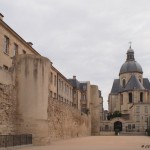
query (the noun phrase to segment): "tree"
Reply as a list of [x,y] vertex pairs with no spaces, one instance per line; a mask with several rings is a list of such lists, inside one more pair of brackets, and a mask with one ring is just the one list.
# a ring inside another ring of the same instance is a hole
[[110,120],[117,117],[121,117],[122,115],[120,111],[116,111],[113,113],[108,113],[107,118],[109,120]]

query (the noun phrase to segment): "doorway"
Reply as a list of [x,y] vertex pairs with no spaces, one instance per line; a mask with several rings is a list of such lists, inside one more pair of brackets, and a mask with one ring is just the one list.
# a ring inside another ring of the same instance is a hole
[[117,130],[122,131],[122,122],[118,121],[114,122],[114,132],[117,128]]

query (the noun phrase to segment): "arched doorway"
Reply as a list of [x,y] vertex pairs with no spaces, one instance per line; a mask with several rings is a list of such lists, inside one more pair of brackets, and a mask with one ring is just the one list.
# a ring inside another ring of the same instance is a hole
[[122,131],[122,122],[118,121],[114,122],[114,132],[117,128],[117,130]]

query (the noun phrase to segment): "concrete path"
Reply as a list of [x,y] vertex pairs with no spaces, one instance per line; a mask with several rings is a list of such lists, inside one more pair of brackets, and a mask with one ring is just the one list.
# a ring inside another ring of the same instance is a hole
[[51,143],[51,145],[43,146],[33,146],[29,147],[19,148],[19,150],[140,150],[145,149],[150,150],[150,137],[146,136],[91,136],[87,137],[83,137],[66,140],[59,141]]

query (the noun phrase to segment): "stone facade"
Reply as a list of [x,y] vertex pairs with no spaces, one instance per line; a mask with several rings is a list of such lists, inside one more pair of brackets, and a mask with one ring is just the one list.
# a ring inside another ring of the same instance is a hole
[[[109,117],[109,121],[105,121],[101,124],[103,124],[102,128],[105,130],[114,130],[117,128],[122,131],[139,132],[145,132],[145,130],[150,127],[148,127],[148,121],[150,117],[150,83],[148,79],[149,78],[143,78],[143,73],[142,68],[139,63],[135,61],[133,48],[132,50],[131,45],[127,52],[127,58],[125,62],[121,67],[119,75],[119,79],[115,79],[108,99],[109,113],[108,112]],[[113,113],[118,112],[122,114],[116,118],[110,117]]]

